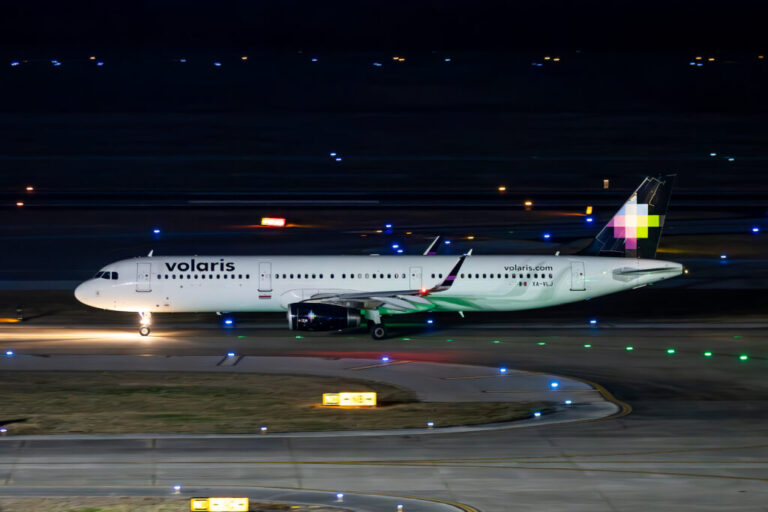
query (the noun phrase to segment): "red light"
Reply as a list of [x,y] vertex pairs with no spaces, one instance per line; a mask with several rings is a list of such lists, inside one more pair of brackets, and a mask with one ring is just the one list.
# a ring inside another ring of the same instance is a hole
[[285,227],[286,223],[286,218],[279,218],[265,217],[261,219],[261,226],[278,227]]
[[423,287],[422,287],[420,291],[421,296],[422,295],[426,295],[428,293],[428,289]]

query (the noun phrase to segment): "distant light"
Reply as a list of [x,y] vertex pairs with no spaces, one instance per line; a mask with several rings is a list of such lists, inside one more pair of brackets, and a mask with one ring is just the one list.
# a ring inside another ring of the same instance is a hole
[[399,248],[399,244],[392,244],[392,248],[394,249],[398,249]]
[[262,433],[266,433],[268,431],[268,427],[266,426],[261,426],[260,428],[260,432]]
[[712,357],[713,355],[714,354],[710,351],[706,351],[703,353],[704,357]]
[[58,61],[53,61],[52,64],[56,67],[60,66],[62,64]]
[[695,66],[696,64],[696,63],[692,61],[690,62],[689,63],[690,66]]
[[556,57],[552,59],[555,62],[559,62],[560,60],[560,58],[558,57]]
[[382,63],[378,62],[372,62],[373,66],[378,67],[382,67]]
[[11,67],[15,67],[20,65],[20,62],[18,61],[12,61],[10,64]]
[[177,492],[181,490],[182,486],[180,485],[174,485],[173,488],[173,490]]
[[212,64],[216,67],[221,67],[222,65],[222,63],[217,61]]
[[707,60],[711,62],[715,61],[715,58],[713,57],[709,57]]
[[381,361],[385,363],[390,361],[390,357],[385,355],[381,357]]
[[572,405],[572,403],[573,403],[571,399],[566,399],[564,402],[565,405]]
[[730,157],[727,159],[730,163],[731,162],[735,161],[735,158],[734,157]]
[[427,427],[429,428],[433,428],[435,424],[433,421],[428,421],[426,424]]
[[336,157],[335,160],[337,162],[341,162],[342,160],[342,158],[340,157]]
[[760,228],[757,226],[753,226],[751,229],[752,232],[754,233],[758,233],[760,232]]
[[89,60],[95,60],[96,58],[95,56],[91,56],[90,55]]
[[590,344],[584,344],[583,347],[586,348],[592,348],[592,345]]
[[546,344],[546,342],[540,341],[542,342],[537,342],[537,345],[541,346],[545,346]]
[[702,57],[701,56],[697,56],[696,55],[695,60],[702,60]]
[[726,260],[727,258],[727,254],[721,254],[720,257],[721,260]]
[[434,320],[432,319],[427,319],[427,322],[425,323],[429,324],[433,324],[434,322]]
[[394,226],[390,223],[386,223],[388,224],[385,224],[385,228],[388,229],[390,229]]
[[717,156],[717,153],[713,152],[710,152],[710,157],[714,157]]
[[451,62],[452,59],[448,57],[444,59],[444,62]]
[[33,186],[29,185],[31,186],[26,186],[25,189],[27,192],[33,192],[35,190]]
[[17,207],[22,207],[24,206],[24,202],[20,201],[18,201],[15,203]]
[[403,253],[403,249],[399,249],[398,248],[397,253],[401,254]]
[[468,240],[474,240],[475,238],[475,236],[473,235],[469,235],[465,238]]
[[597,319],[590,319],[589,323],[592,325],[596,325],[597,323]]
[[311,58],[311,62],[318,62],[318,59],[316,58]]
[[603,189],[608,189],[610,185],[610,180],[608,179],[603,179]]
[[336,157],[337,155],[337,153],[335,152],[330,152],[329,155],[331,157]]
[[181,63],[186,63],[187,61],[187,59],[185,58],[180,58],[179,61]]
[[505,367],[502,367],[498,370],[500,374],[506,374],[508,371],[509,370]]
[[748,360],[748,356],[745,354],[743,354],[739,356],[739,360],[744,361]]
[[560,385],[558,381],[553,381],[550,381],[549,385],[551,389],[558,389]]
[[551,238],[551,234],[549,233],[544,233],[543,236],[544,239],[549,239]]
[[537,418],[539,418],[541,416],[541,412],[537,411],[535,412],[534,412],[533,416]]
[[696,63],[697,67],[701,67],[704,65],[701,63],[697,63],[697,65]]
[[229,326],[233,325],[233,320],[229,318],[228,318],[224,320],[224,324]]
[[338,501],[343,501],[344,494],[340,492],[336,494],[336,497]]
[[286,223],[286,219],[284,218],[263,217],[261,220],[261,226],[278,227],[285,227]]
[[451,244],[451,241],[450,240],[446,240],[445,239],[444,244],[449,245]]
[[676,350],[673,348],[669,348],[666,350],[667,354],[668,354],[672,355],[676,353]]
[[248,60],[248,56],[241,56],[241,60],[243,61],[247,61]]
[[162,231],[158,228],[154,228],[156,229],[153,229],[153,233],[156,234],[160,234],[161,232]]
[[587,223],[592,223],[594,219],[591,217],[587,217],[586,220]]
[[15,354],[13,350],[6,350],[5,354],[7,357],[11,357]]
[[593,208],[590,204],[590,206],[587,206],[586,209],[585,214],[587,215],[591,215],[593,212]]
[[525,207],[531,207],[533,206],[533,202],[531,200],[527,200],[523,203]]
[[545,56],[544,59],[545,60],[549,61],[550,59],[551,61],[551,57],[549,56]]
[[95,64],[99,67],[101,67],[105,64],[104,63],[103,61],[99,61]]
[[3,427],[0,427],[0,433],[4,434],[7,433],[7,428]]
[[235,357],[235,352],[228,352],[227,355],[228,359],[229,358]]
[[627,346],[626,345],[625,350],[629,351],[633,351],[634,349],[634,347],[632,346]]
[[506,186],[500,186],[496,189],[500,192],[506,192],[507,189]]

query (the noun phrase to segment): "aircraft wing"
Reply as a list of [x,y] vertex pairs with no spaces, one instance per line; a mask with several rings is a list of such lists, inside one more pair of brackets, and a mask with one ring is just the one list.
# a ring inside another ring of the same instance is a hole
[[452,269],[440,284],[430,289],[425,288],[414,290],[388,290],[365,292],[319,293],[301,302],[316,303],[325,303],[360,309],[376,309],[383,306],[392,311],[399,312],[415,312],[428,310],[432,308],[432,302],[428,299],[431,294],[447,291],[452,286],[467,255],[462,255],[454,265]]

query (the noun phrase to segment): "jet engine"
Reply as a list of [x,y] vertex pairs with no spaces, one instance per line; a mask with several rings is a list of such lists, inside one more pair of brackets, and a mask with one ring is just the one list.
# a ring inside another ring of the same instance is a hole
[[290,330],[311,331],[325,331],[338,330],[357,327],[361,325],[361,315],[359,310],[329,304],[317,303],[295,303],[289,305],[287,316]]

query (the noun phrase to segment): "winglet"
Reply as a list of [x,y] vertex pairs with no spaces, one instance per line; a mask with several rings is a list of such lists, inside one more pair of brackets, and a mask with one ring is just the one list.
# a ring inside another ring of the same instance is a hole
[[437,245],[442,236],[438,235],[434,239],[428,247],[424,252],[423,255],[435,255],[437,251],[436,252],[436,248],[433,252],[433,250]]
[[150,250],[150,251],[147,256],[148,257],[152,257],[153,255],[154,250]]
[[460,269],[465,259],[469,255],[461,255],[454,266],[450,272],[445,278],[442,283],[429,290],[429,293],[434,292],[445,291],[450,288],[457,277]]

